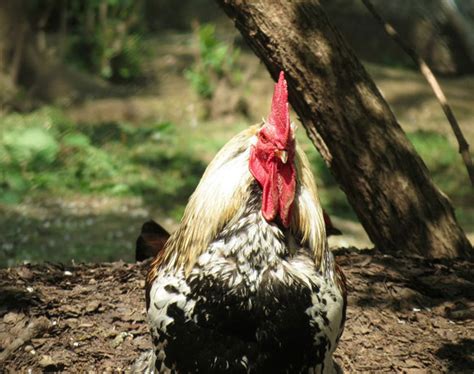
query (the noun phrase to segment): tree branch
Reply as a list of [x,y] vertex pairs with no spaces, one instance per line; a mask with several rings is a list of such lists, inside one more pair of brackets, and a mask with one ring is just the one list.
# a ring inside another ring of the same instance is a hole
[[459,146],[459,152],[461,155],[467,170],[472,185],[474,188],[474,167],[469,150],[469,145],[466,140],[450,106],[447,101],[446,97],[433,73],[422,57],[412,48],[402,40],[400,36],[393,26],[383,19],[369,0],[361,0],[369,11],[384,28],[385,32],[401,47],[404,52],[408,54],[420,70],[422,74],[428,82],[432,89],[446,116],[454,133]]

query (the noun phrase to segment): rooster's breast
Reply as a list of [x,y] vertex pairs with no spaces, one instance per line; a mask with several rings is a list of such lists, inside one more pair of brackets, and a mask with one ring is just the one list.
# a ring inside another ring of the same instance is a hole
[[258,227],[265,224],[260,217],[248,217],[232,234],[224,231],[199,258],[191,273],[186,276],[182,270],[163,270],[152,285],[150,296],[152,301],[148,310],[154,338],[156,366],[159,370],[174,367],[180,372],[196,371],[217,372],[227,370],[239,372],[301,372],[313,368],[318,372],[325,372],[332,368],[331,358],[341,326],[343,307],[342,295],[331,278],[318,272],[308,252],[304,248],[290,256],[283,233],[276,226]]

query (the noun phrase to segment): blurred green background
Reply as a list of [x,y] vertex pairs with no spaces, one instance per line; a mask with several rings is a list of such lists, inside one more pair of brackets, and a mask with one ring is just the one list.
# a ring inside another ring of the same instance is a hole
[[[9,266],[26,261],[133,261],[134,241],[144,221],[152,217],[171,231],[176,227],[188,199],[206,166],[220,147],[237,132],[268,114],[273,84],[268,74],[213,1],[89,0],[83,1],[63,0],[22,1],[4,0],[0,8],[0,266]],[[474,197],[451,130],[429,87],[394,43],[385,36],[377,24],[358,1],[322,1],[331,20],[340,29],[375,81],[426,164],[438,186],[450,197],[459,221],[472,240],[474,236]],[[444,8],[442,2],[378,1],[373,2],[442,77],[441,82],[468,141],[474,144],[474,61],[469,36],[462,34],[474,26],[474,2],[458,0],[454,15],[461,18],[464,29],[453,21],[453,9]],[[370,245],[350,206],[300,125],[298,135],[313,164],[324,206],[344,233],[337,245],[354,244],[364,248]]]

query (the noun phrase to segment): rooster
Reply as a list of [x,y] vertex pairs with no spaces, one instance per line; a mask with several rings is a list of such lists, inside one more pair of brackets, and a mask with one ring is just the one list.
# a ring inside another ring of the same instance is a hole
[[238,134],[223,147],[207,168],[186,208],[180,225],[153,261],[146,282],[147,311],[154,349],[149,355],[147,371],[161,373],[185,373],[192,372],[215,373],[225,372],[246,373],[332,373],[337,369],[332,356],[343,330],[346,304],[345,281],[328,248],[323,213],[308,160],[295,139],[295,126],[290,122],[287,98],[287,84],[282,71],[272,99],[271,112],[267,120]]

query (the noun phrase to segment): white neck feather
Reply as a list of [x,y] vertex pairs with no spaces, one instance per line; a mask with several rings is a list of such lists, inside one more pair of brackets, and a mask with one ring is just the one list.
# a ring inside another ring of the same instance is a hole
[[[163,261],[165,266],[182,267],[189,273],[200,255],[205,251],[223,228],[232,220],[238,219],[237,215],[242,212],[242,205],[249,200],[250,186],[254,179],[249,170],[249,162],[250,146],[255,143],[259,126],[253,126],[239,134],[224,146],[209,165],[187,206],[179,228],[168,241],[163,257],[154,264],[158,267]],[[290,228],[294,235],[301,238],[301,245],[306,246],[314,255],[314,259],[317,266],[324,267],[324,254],[327,249],[327,243],[322,209],[319,202],[315,182],[309,167],[309,163],[303,151],[297,145],[297,156],[295,160],[297,172],[297,189],[292,212],[292,219]]]

